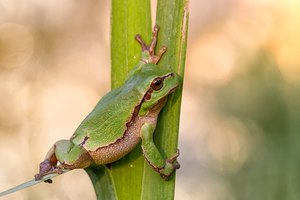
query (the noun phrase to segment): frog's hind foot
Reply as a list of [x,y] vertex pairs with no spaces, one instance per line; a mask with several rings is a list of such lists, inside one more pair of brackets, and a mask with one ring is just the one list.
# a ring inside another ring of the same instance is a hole
[[[58,166],[55,165],[57,164],[52,163],[49,159],[45,159],[44,161],[40,163],[39,169],[39,173],[34,176],[36,181],[40,180],[46,175],[55,173],[60,174],[64,173],[63,172],[63,169]],[[45,181],[45,182],[50,183],[52,183],[52,180],[50,179],[46,180]]]
[[167,48],[164,46],[161,48],[160,49],[157,55],[155,55],[155,49],[157,41],[158,32],[159,30],[159,26],[157,25],[155,25],[152,32],[152,40],[150,44],[151,45],[147,45],[143,39],[142,39],[141,35],[137,34],[134,38],[138,41],[142,48],[142,53],[146,52],[146,55],[142,55],[142,60],[146,63],[148,63],[157,64],[160,59],[161,59],[162,55],[166,52]]

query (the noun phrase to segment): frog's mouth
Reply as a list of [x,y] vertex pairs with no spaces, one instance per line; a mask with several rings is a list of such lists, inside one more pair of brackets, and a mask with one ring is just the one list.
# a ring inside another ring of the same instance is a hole
[[177,90],[178,86],[179,85],[176,86],[169,90],[169,91],[166,96],[159,100],[158,99],[158,104],[163,104],[164,106],[164,102],[165,104],[167,100],[169,95],[173,93]]
[[173,93],[177,90],[178,86],[177,84],[176,86],[171,89],[168,93],[168,95]]

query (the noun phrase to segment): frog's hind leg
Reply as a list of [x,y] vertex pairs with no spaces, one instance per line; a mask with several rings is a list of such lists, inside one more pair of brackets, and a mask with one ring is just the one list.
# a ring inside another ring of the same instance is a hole
[[68,140],[59,140],[61,141],[57,141],[49,151],[46,156],[44,161],[40,163],[40,168],[39,173],[35,175],[35,180],[39,180],[44,176],[48,174],[55,173],[61,174],[63,171],[61,170],[66,169],[85,168],[92,164],[92,160],[90,156],[86,150],[81,146],[75,144]]

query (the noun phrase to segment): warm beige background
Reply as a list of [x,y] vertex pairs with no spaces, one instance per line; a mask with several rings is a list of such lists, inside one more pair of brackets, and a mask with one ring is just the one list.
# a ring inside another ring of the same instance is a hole
[[[209,200],[240,199],[236,186],[237,182],[231,180],[242,172],[259,149],[265,149],[269,129],[264,127],[265,121],[277,124],[283,119],[269,119],[267,113],[273,116],[280,116],[281,110],[278,111],[277,96],[268,92],[276,90],[276,94],[288,88],[298,91],[300,80],[300,0],[214,0],[204,1],[190,0],[190,24],[181,120],[179,145],[181,150],[180,161],[183,167],[177,172],[176,199],[191,199]],[[100,97],[110,90],[109,51],[109,20],[110,8],[109,1],[35,0],[1,0],[0,5],[0,172],[0,191],[31,179],[38,169],[38,165],[50,147],[56,140],[70,137],[78,125],[93,107]],[[95,199],[91,183],[83,170],[77,170],[57,178],[52,185],[42,184],[2,199]],[[271,104],[270,109],[264,109]],[[280,93],[279,97],[286,97]]]

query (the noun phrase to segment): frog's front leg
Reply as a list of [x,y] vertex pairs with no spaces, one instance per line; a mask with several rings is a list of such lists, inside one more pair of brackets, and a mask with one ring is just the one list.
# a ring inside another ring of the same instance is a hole
[[157,64],[160,59],[161,59],[162,55],[166,52],[167,48],[164,46],[160,49],[159,50],[158,55],[155,55],[155,49],[157,41],[159,26],[157,25],[155,25],[152,32],[152,39],[150,45],[147,45],[143,39],[142,39],[141,35],[137,34],[134,38],[138,41],[142,48],[142,56],[141,60],[145,63],[148,63]]
[[136,66],[134,66],[128,75],[129,77],[136,73],[140,72],[144,65],[147,64],[157,64],[161,58],[164,53],[166,52],[167,48],[164,46],[160,48],[157,55],[156,56],[155,51],[157,40],[159,28],[157,25],[155,25],[152,32],[152,39],[150,44],[148,46],[146,43],[142,38],[140,34],[136,34],[135,38],[138,42],[140,45],[142,49],[142,53],[140,61]]
[[157,148],[153,141],[153,138],[154,128],[152,124],[148,123],[144,124],[141,130],[142,145],[143,153],[145,158],[152,168],[160,174],[162,178],[167,179],[170,177],[173,171],[180,168],[180,166],[177,160],[178,155],[179,157],[179,153],[178,149],[177,152],[172,156],[168,159],[165,160],[160,153]]

